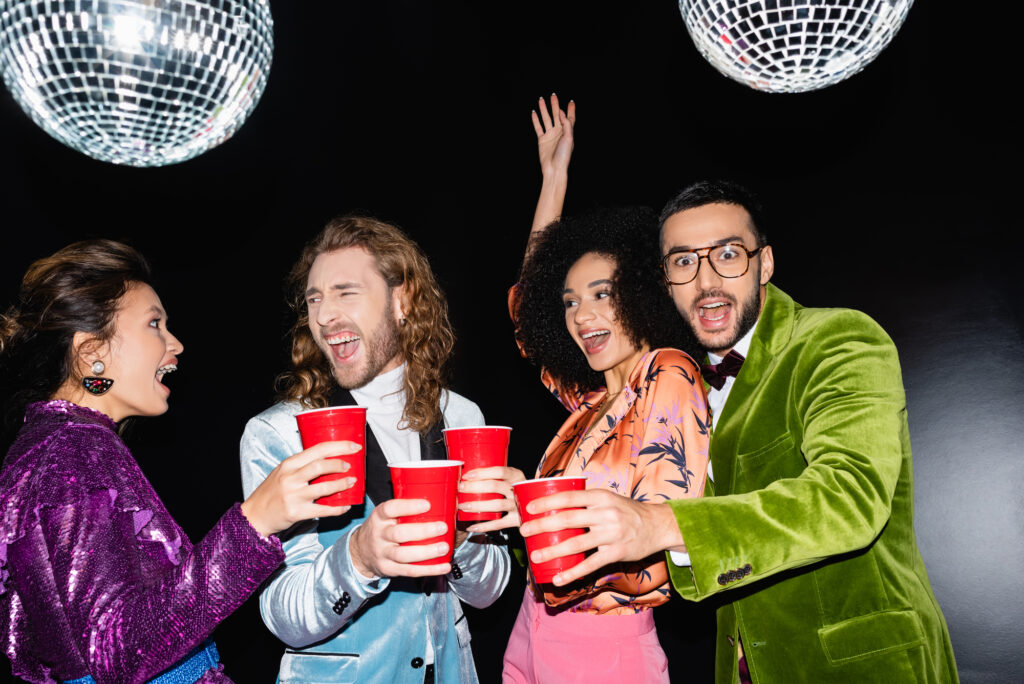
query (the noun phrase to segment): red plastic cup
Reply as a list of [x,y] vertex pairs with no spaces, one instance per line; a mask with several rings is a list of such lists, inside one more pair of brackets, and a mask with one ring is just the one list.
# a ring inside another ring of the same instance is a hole
[[[442,430],[449,458],[464,462],[462,473],[478,468],[507,465],[508,447],[512,428],[501,426],[478,426],[474,427],[449,428]],[[496,520],[502,517],[502,512],[472,512],[457,510],[457,520],[464,521]],[[458,492],[458,503],[473,501],[491,500],[503,498],[501,494],[491,493],[468,493]]]
[[349,464],[349,470],[342,473],[332,473],[315,478],[312,482],[317,483],[336,480],[348,477],[355,477],[355,483],[351,488],[316,500],[319,504],[334,506],[363,504],[365,496],[365,440],[366,408],[356,406],[345,406],[343,407],[331,407],[302,412],[296,415],[296,419],[304,450],[325,441],[350,441],[359,444],[362,449],[354,454],[331,457],[341,459]]
[[[536,515],[529,514],[525,507],[533,500],[563,491],[580,491],[585,489],[586,478],[581,476],[557,477],[528,480],[516,483],[512,486],[521,520],[524,522],[553,515],[566,509],[559,509]],[[584,560],[585,554],[579,553],[554,559],[541,563],[536,563],[530,558],[530,567],[534,580],[538,583],[550,583],[558,572],[570,569]],[[581,527],[553,532],[541,533],[524,538],[528,557],[532,555],[533,551],[554,545],[585,532]]]
[[451,561],[454,549],[457,486],[461,475],[462,462],[451,460],[427,460],[402,462],[389,464],[395,499],[427,499],[430,503],[430,509],[425,513],[397,518],[399,523],[446,522],[447,530],[443,535],[416,541],[404,542],[403,545],[424,545],[447,542],[449,551],[443,556],[412,563],[418,565],[433,565]]

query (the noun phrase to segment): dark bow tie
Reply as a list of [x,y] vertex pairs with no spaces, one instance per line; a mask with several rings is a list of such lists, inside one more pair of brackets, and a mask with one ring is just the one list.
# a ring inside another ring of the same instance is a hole
[[716,364],[700,364],[703,379],[716,390],[720,390],[725,386],[726,378],[730,376],[734,377],[738,375],[744,361],[744,357],[734,350],[730,350],[720,363]]

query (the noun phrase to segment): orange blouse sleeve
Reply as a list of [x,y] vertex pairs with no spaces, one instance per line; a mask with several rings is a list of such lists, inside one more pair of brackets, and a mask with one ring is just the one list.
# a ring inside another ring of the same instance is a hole
[[703,493],[709,460],[710,414],[699,368],[690,356],[675,349],[654,350],[637,399],[634,426],[636,457],[636,474],[630,493],[631,498],[641,502],[658,503],[673,499],[700,497]]
[[[576,388],[565,386],[550,375],[547,370],[542,368],[541,373],[541,380],[555,398],[570,412],[574,412],[582,405],[585,395]],[[525,358],[529,358],[524,349],[520,338],[517,314],[519,303],[518,299],[521,291],[521,285],[517,283],[509,289],[508,298],[509,313],[515,327],[515,338],[521,354]]]

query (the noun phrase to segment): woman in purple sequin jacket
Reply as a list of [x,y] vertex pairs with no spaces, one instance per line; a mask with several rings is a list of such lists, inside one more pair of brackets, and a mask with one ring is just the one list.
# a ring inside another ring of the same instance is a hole
[[194,546],[169,514],[119,436],[118,423],[131,416],[153,416],[165,413],[170,392],[161,379],[176,368],[182,345],[167,329],[165,312],[151,284],[147,262],[131,248],[110,240],[78,242],[32,264],[24,278],[17,303],[0,320],[0,393],[10,420],[25,420],[0,470],[0,637],[14,675],[33,682],[229,682],[208,639],[215,626],[241,604],[285,560],[279,540],[272,535],[303,519],[343,514],[348,508],[321,506],[314,499],[351,486],[348,478],[310,486],[316,476],[346,468],[342,461],[323,457],[353,452],[351,443],[324,443],[285,460],[247,500],[230,508],[203,539]]

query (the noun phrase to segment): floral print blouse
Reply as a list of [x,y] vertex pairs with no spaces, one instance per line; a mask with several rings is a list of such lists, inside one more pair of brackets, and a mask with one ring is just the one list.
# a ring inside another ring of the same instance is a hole
[[[710,418],[703,382],[697,365],[689,355],[672,348],[651,350],[639,360],[622,392],[618,394],[599,425],[589,429],[607,396],[605,389],[584,393],[567,391],[545,373],[542,381],[571,413],[546,450],[537,470],[537,477],[586,476],[588,489],[604,488],[645,503],[703,495],[707,470]],[[544,600],[550,605],[568,605],[569,611],[599,614],[635,613],[667,602],[670,592],[664,554],[659,553],[641,561],[607,566],[596,576],[589,576],[570,586],[559,588],[545,584]]]

